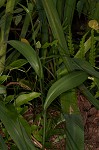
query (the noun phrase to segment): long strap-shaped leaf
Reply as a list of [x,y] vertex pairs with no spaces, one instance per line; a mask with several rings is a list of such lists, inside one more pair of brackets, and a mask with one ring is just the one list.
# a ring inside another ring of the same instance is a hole
[[0,27],[0,73],[2,73],[4,69],[5,64],[6,50],[7,44],[4,43],[8,40],[8,38],[10,29],[12,18],[13,11],[15,4],[15,0],[11,1],[13,0],[7,0],[6,4],[5,15],[1,18],[0,19],[1,19],[0,22],[1,20]]
[[2,102],[0,102],[0,119],[6,128],[11,137],[14,141],[18,147],[19,149],[20,150],[36,150],[36,149],[31,141],[28,136],[24,128],[21,123],[22,122],[19,122],[17,115],[15,112],[11,112],[4,106]]
[[10,40],[12,41],[8,41],[8,43],[20,52],[28,61],[31,65],[32,67],[40,78],[41,80],[43,77],[43,75],[42,66],[39,58],[35,51],[30,45],[20,41]]
[[83,85],[79,86],[79,87],[82,92],[91,103],[99,110],[99,100],[96,99],[85,86],[86,85]]
[[47,15],[48,20],[53,33],[55,39],[57,39],[62,48],[63,48],[65,53],[69,54],[66,41],[64,35],[62,27],[60,21],[58,14],[55,8],[55,4],[54,4],[53,0],[49,0],[45,1],[47,0],[42,0],[43,6]]
[[65,114],[64,117],[66,121],[66,129],[67,127],[66,131],[67,135],[66,144],[66,150],[84,150],[84,131],[83,131],[84,129],[82,119],[80,115],[76,115],[72,114],[74,115],[69,115]]
[[61,24],[56,8],[53,0],[42,0],[43,6],[45,10],[50,26],[53,34],[54,38],[58,40],[59,46],[60,44],[59,51],[61,56],[64,55],[66,56],[64,57],[63,58],[64,63],[67,68],[68,71],[72,71],[73,69],[72,64],[69,58],[68,57],[69,53],[67,45],[63,31]]
[[85,72],[81,71],[75,71],[77,72],[72,72],[63,77],[54,83],[49,90],[47,96],[44,106],[45,111],[54,99],[55,101],[55,97],[56,98],[61,94],[64,92],[65,92],[78,86],[84,82],[88,77],[88,76]]
[[0,136],[0,150],[7,150],[7,147],[1,135]]

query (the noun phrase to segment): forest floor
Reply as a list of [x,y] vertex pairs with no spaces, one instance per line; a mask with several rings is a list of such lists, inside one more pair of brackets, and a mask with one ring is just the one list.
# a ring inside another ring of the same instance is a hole
[[[80,94],[78,96],[78,103],[81,114],[83,119],[85,136],[85,150],[99,150],[99,110],[96,110],[94,106],[90,104],[90,103],[85,97]],[[57,137],[57,135],[53,136],[52,136],[49,142],[52,143],[52,148],[50,149],[44,149],[47,150],[66,150],[66,143],[64,139],[62,139],[58,142],[55,143],[55,141]],[[56,110],[52,110],[48,112],[53,116],[53,115],[55,116],[59,115],[59,112],[55,109]],[[1,129],[0,131],[0,135],[1,133],[2,137],[6,137],[5,136]],[[30,111],[26,113],[30,113],[32,115],[33,111],[28,110]],[[10,150],[10,145],[8,142],[8,149]],[[40,111],[42,110],[38,110],[38,114],[39,112]],[[38,144],[40,144],[39,141]]]
[[[83,119],[84,127],[84,134],[85,142],[85,146],[84,150],[99,150],[99,110],[95,110],[97,109],[92,105],[90,103],[85,97],[80,94],[78,96],[78,103],[81,114]],[[65,148],[66,145],[65,140],[61,139],[63,140],[59,141],[59,143],[53,144],[53,148],[54,146],[53,150],[66,150],[66,146]],[[52,140],[52,142],[54,142],[54,138],[56,137],[54,137],[50,140]]]

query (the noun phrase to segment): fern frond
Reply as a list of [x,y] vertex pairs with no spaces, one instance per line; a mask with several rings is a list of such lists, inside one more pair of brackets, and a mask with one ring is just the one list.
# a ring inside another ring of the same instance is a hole
[[96,41],[94,37],[94,29],[92,29],[91,32],[91,47],[89,55],[89,61],[93,67],[94,65],[95,67],[95,56],[96,46],[95,45]]
[[87,33],[82,37],[82,38],[80,42],[80,46],[79,44],[80,50],[79,48],[80,54],[80,58],[84,58],[85,56],[85,45],[84,47],[85,40]]
[[69,27],[68,40],[67,39],[68,43],[68,46],[70,55],[73,55],[74,53],[74,47],[72,39],[71,27]]

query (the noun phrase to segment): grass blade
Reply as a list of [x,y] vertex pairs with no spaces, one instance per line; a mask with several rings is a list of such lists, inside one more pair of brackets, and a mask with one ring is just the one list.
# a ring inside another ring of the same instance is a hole
[[30,26],[31,18],[32,17],[30,17],[33,11],[34,6],[33,5],[32,3],[28,3],[28,12],[30,12],[26,14],[23,26],[22,28],[20,37],[23,38],[25,38],[26,34],[28,30],[29,24]]
[[81,85],[79,88],[81,91],[86,97],[95,107],[96,108],[99,110],[99,100],[96,99],[90,92],[84,85]]
[[88,62],[83,59],[74,58],[73,60],[74,60],[76,66],[80,67],[82,69],[89,74],[96,77],[97,78],[99,78],[99,72],[94,69],[89,62]]
[[[65,19],[66,21],[64,24],[64,26],[71,26],[73,18],[75,8],[76,4],[76,1],[78,0],[72,0],[74,1],[70,0],[66,0],[65,4],[64,13],[64,21]],[[68,20],[66,20],[66,19],[67,19]]]
[[0,28],[1,26],[0,31],[1,31],[0,34],[0,73],[2,73],[4,69],[5,64],[6,50],[7,44],[4,43],[8,40],[8,38],[10,29],[12,18],[13,11],[15,4],[15,0],[11,1],[13,0],[8,0],[6,4],[5,15],[1,18],[0,22],[1,20],[1,24]]
[[[67,68],[68,71],[73,71],[73,67],[71,62],[69,58],[68,59],[69,53],[66,40],[65,39],[65,38],[62,26],[61,25],[60,18],[59,20],[58,12],[57,12],[55,4],[53,0],[49,0],[45,1],[47,0],[42,0],[43,6],[45,10],[50,26],[54,37],[57,41],[58,39],[59,47],[59,52],[62,58],[64,63]],[[65,58],[64,56],[65,54]]]

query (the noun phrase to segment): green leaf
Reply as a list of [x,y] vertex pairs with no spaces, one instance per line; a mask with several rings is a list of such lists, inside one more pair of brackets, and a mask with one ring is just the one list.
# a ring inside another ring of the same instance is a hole
[[79,0],[77,3],[77,10],[80,18],[83,8],[84,4],[84,0]]
[[14,10],[15,11],[13,12],[18,14],[22,12],[23,10],[23,8],[16,8],[18,9]]
[[49,0],[45,1],[47,0],[42,0],[42,3],[48,19],[53,35],[55,40],[58,40],[59,50],[60,55],[63,56],[65,55],[66,56],[61,58],[63,59],[65,66],[66,66],[68,71],[73,71],[73,67],[71,62],[68,56],[69,56],[69,53],[67,44],[64,34],[60,19],[59,20],[59,16],[57,10],[55,6],[55,4],[53,0]]
[[5,100],[5,104],[6,104],[14,100],[14,95],[10,95],[6,97]]
[[36,92],[32,92],[28,94],[23,94],[18,96],[17,99],[16,99],[14,104],[16,105],[14,106],[20,106],[27,103],[35,98],[39,97],[40,95],[41,94]]
[[75,71],[73,72],[72,72],[66,75],[54,83],[50,88],[48,92],[46,100],[44,105],[44,109],[46,110],[53,100],[58,97],[58,96],[64,92],[65,92],[78,86],[85,81],[88,77],[88,76],[85,72],[81,71]]
[[1,135],[0,136],[0,150],[7,150],[7,147]]
[[[84,48],[85,54],[91,47],[91,37],[89,37],[89,38],[84,44]],[[81,51],[80,50],[76,53],[75,58],[80,58],[81,54]]]
[[0,75],[0,84],[1,84],[6,80],[8,80],[6,79],[10,76],[6,75],[2,75],[1,77]]
[[54,3],[53,0],[49,0],[45,1],[47,0],[42,0],[43,6],[45,10],[49,23],[53,33],[55,39],[58,40],[59,44],[60,44],[64,51],[65,54],[66,52],[67,50],[67,55],[69,53],[68,50],[67,45],[63,31],[59,17]]
[[16,26],[20,23],[22,19],[22,15],[17,15],[15,18],[15,24]]
[[99,78],[94,78],[94,81],[98,88],[99,91]]
[[2,85],[0,85],[0,94],[6,94],[6,87]]
[[1,0],[0,3],[0,9],[3,5],[4,7],[4,5],[6,1],[7,0]]
[[19,149],[20,150],[36,150],[36,149],[31,141],[28,136],[24,128],[18,118],[17,113],[16,115],[15,111],[11,111],[6,108],[2,102],[0,102],[0,119],[4,125],[11,137],[14,141]]
[[25,130],[29,137],[31,137],[31,128],[29,124],[23,117],[23,116],[20,115],[19,118],[19,120],[25,129]]
[[99,78],[99,72],[98,72],[92,67],[90,63],[82,59],[76,58],[73,59],[76,64],[75,65],[79,66],[81,68],[89,74],[96,77],[97,78]]
[[7,68],[12,69],[17,69],[21,67],[27,63],[29,62],[25,59],[19,59],[15,61],[10,64]]
[[28,61],[37,74],[40,78],[43,78],[43,75],[42,66],[39,58],[35,51],[30,45],[20,41],[12,40],[10,41],[8,41],[8,43],[20,52]]
[[66,150],[84,150],[84,129],[82,119],[80,115],[76,115],[72,114],[73,115],[68,115],[64,114],[64,117],[66,121],[66,137],[67,135],[66,144]]
[[96,108],[99,110],[99,100],[96,99],[90,92],[84,85],[82,85],[79,87],[82,92],[86,97],[95,107]]
[[63,113],[70,114],[79,114],[80,113],[79,110],[77,101],[77,97],[76,90],[74,89],[69,91],[68,91],[64,93],[60,96],[61,105]]

